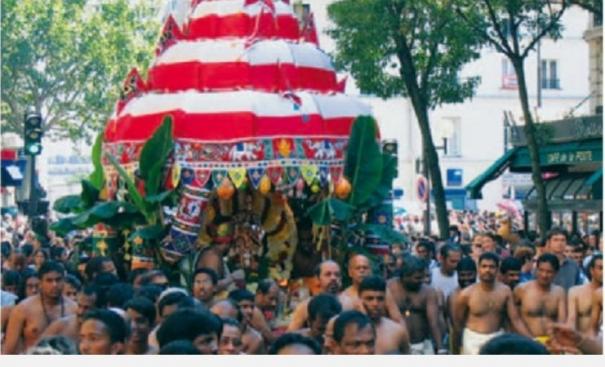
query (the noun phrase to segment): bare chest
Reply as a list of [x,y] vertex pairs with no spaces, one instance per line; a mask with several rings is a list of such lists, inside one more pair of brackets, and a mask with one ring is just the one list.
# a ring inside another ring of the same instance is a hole
[[491,292],[475,291],[469,298],[468,306],[469,308],[469,313],[474,316],[482,316],[495,313],[499,314],[505,312],[506,302],[507,300],[505,295],[497,292]]
[[545,317],[556,318],[558,310],[558,301],[557,296],[551,293],[547,293],[527,292],[521,300],[521,310],[522,314],[532,317]]

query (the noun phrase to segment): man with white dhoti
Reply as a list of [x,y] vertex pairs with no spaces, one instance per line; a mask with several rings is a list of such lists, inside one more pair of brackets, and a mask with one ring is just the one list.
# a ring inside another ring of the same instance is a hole
[[[480,256],[478,264],[479,282],[461,290],[459,297],[457,297],[453,306],[454,320],[454,337],[456,341],[455,345],[462,345],[461,354],[478,354],[481,347],[491,339],[503,333],[504,324],[507,320],[520,334],[531,337],[525,325],[521,320],[514,302],[512,292],[508,286],[496,280],[499,264],[499,258],[495,253],[487,252]],[[462,344],[459,343],[462,338]]]

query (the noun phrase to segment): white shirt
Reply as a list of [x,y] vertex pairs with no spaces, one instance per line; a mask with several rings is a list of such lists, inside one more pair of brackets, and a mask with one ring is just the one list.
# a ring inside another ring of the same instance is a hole
[[457,273],[455,271],[452,276],[447,276],[441,273],[440,267],[436,267],[431,270],[431,286],[442,291],[446,299],[450,294],[459,286],[458,281]]

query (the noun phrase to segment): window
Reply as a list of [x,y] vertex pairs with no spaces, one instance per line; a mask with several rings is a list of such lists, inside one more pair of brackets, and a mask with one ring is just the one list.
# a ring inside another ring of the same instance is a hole
[[541,89],[561,89],[558,77],[557,70],[557,60],[541,60],[540,78],[541,82]]
[[508,58],[502,58],[502,69],[501,84],[501,88],[511,90],[518,88],[517,79],[516,73],[512,64]]

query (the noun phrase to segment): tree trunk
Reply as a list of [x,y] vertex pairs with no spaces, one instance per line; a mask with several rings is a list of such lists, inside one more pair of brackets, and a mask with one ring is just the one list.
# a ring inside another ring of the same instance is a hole
[[438,156],[434,145],[430,128],[428,114],[426,106],[414,106],[419,126],[422,136],[424,157],[426,157],[426,162],[430,176],[431,186],[434,192],[434,202],[436,210],[436,214],[440,237],[442,239],[448,238],[448,230],[449,224],[442,178]]
[[511,60],[516,73],[518,85],[519,96],[525,121],[524,130],[527,142],[528,149],[531,161],[532,175],[532,180],[535,186],[537,194],[537,209],[538,229],[540,234],[544,237],[550,226],[550,214],[548,208],[546,199],[545,186],[542,177],[539,155],[539,148],[535,132],[535,127],[529,105],[524,69],[524,60],[520,58]]

